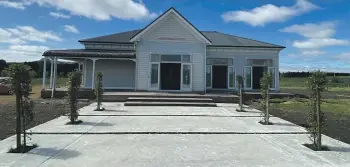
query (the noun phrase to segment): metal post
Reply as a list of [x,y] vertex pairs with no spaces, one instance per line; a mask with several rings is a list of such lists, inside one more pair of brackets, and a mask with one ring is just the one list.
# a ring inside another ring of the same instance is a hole
[[50,59],[50,63],[51,61],[50,66],[51,66],[50,73],[50,87],[48,88],[52,89],[53,79],[53,73],[54,61],[51,57]]
[[92,59],[93,63],[92,76],[92,89],[94,89],[94,84],[95,70],[95,65],[96,59]]
[[53,78],[53,82],[52,86],[53,86],[51,90],[52,90],[51,97],[52,99],[54,97],[54,93],[56,88],[56,83],[57,69],[57,57],[54,58],[54,64],[53,62],[54,68]]
[[43,61],[44,61],[43,68],[43,72],[42,85],[42,89],[45,89],[46,79],[46,56]]

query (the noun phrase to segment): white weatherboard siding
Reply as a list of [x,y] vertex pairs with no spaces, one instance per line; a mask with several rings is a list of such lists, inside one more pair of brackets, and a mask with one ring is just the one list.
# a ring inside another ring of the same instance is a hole
[[236,75],[240,75],[244,76],[244,68],[246,61],[246,59],[272,59],[273,61],[274,66],[276,69],[276,90],[279,90],[279,52],[278,50],[270,49],[265,49],[243,48],[207,48],[207,58],[232,58],[234,59],[233,66],[235,67],[236,71]]
[[148,86],[150,74],[149,72],[150,54],[154,53],[155,54],[188,54],[192,56],[192,86],[192,91],[204,91],[204,66],[203,68],[204,62],[204,53],[205,49],[203,44],[201,43],[174,42],[154,41],[142,41],[137,45],[138,53],[137,57],[138,73],[138,77],[137,90],[148,90]]
[[[103,76],[103,87],[107,88],[126,89],[134,89],[135,85],[135,62],[130,60],[122,60],[104,59],[100,59],[95,62],[95,72],[102,72]],[[92,73],[92,60],[87,60],[87,67],[86,82],[85,87],[90,88],[91,88],[92,84],[92,79],[91,81]]]
[[174,14],[169,14],[163,21],[156,25],[145,34],[142,38],[146,40],[156,40],[164,38],[165,41],[168,38],[174,38],[183,41],[199,42],[197,38],[192,34],[188,27],[185,26],[184,23],[174,16]]
[[160,22],[142,36],[136,47],[137,59],[137,90],[148,90],[149,81],[150,73],[149,71],[150,67],[150,54],[172,54],[187,55],[191,55],[192,59],[192,91],[204,91],[204,76],[205,74],[204,69],[205,45],[195,37],[190,29],[181,21],[173,14],[169,14],[165,19]]

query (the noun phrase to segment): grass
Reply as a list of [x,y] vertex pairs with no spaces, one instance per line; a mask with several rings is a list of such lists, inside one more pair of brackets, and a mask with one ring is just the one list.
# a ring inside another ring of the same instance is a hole
[[[37,78],[32,80],[32,91],[30,96],[32,99],[36,99],[40,98],[41,94],[42,84],[42,79]],[[14,102],[15,102],[15,95],[0,95],[0,104],[8,104]],[[67,79],[68,78],[61,77],[59,78],[57,78],[57,87],[64,87],[66,85]],[[50,86],[49,85],[48,81],[50,80],[47,77],[46,82],[46,87]]]

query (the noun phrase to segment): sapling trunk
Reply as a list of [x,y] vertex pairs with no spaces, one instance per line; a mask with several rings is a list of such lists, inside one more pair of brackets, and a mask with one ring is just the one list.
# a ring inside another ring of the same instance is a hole
[[242,100],[243,102],[242,92],[242,88],[241,85],[239,89],[240,93],[240,99],[239,103],[240,107],[240,111],[243,111],[243,106],[242,102],[243,104]]
[[316,107],[317,113],[316,112],[317,116],[317,149],[320,150],[321,150],[321,145],[322,147],[321,140],[321,126],[320,111],[320,91],[317,91],[316,98],[316,105],[317,109]]
[[267,126],[269,123],[269,89],[267,89],[266,92],[266,119],[265,122]]
[[16,136],[17,140],[16,147],[17,145],[17,150],[20,150],[21,148],[21,107],[20,109],[21,101],[21,91],[20,93],[21,87],[20,85],[21,83],[20,77],[17,73],[16,78],[16,85],[15,89],[16,93]]

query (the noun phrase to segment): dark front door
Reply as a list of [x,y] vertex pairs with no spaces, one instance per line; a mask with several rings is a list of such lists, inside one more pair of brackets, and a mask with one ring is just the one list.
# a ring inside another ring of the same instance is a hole
[[180,90],[181,74],[181,64],[177,63],[161,63],[160,68],[161,66],[160,74],[161,79],[160,85],[161,83],[161,89],[164,90]]
[[266,67],[252,67],[253,69],[252,68],[253,72],[252,71],[253,79],[253,85],[252,85],[253,87],[251,88],[255,89],[259,89],[261,88],[260,84],[260,80],[263,76],[263,74],[266,70]]
[[213,75],[212,80],[212,88],[221,89],[227,89],[227,66],[212,66],[212,71]]

